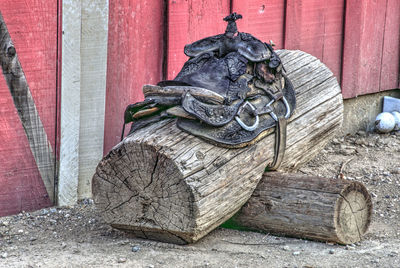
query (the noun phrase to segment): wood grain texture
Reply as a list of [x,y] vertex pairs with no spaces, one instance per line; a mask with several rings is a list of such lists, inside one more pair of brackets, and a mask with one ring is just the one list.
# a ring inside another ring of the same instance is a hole
[[342,50],[344,15],[344,0],[329,0],[325,1],[313,0],[302,0],[300,1],[288,0],[286,8],[285,49],[298,49],[306,52],[318,58],[331,69],[335,76],[340,79],[341,75],[342,55]]
[[183,53],[183,49],[185,45],[209,36],[219,34],[225,32],[226,24],[222,19],[226,16],[230,14],[230,0],[204,0],[200,1],[190,0],[168,0],[168,61],[167,59],[168,72],[167,79],[174,79],[188,58]]
[[[381,68],[384,42],[386,5],[387,1],[383,0],[375,1],[364,1],[350,0],[346,2],[345,35],[343,57],[342,84],[344,98],[349,98],[364,94],[379,92],[380,88],[381,74]],[[395,35],[399,35],[399,33],[391,33]],[[392,59],[398,61],[400,59]]]
[[372,213],[372,200],[363,183],[338,179],[332,179],[314,176],[307,176],[300,174],[287,174],[276,172],[266,172],[247,203],[243,207],[238,214],[233,217],[232,222],[238,226],[280,235],[285,235],[308,239],[333,242],[343,244],[350,244],[360,241],[370,225]]
[[76,203],[78,199],[77,192],[78,187],[79,165],[79,136],[80,130],[81,74],[81,0],[64,0],[62,3],[62,27],[63,31],[62,40],[62,70],[61,93],[61,135],[58,192],[58,205],[72,205]]
[[164,8],[163,1],[148,1],[140,0],[134,1],[122,0],[110,1],[109,14],[109,32],[107,78],[104,153],[108,152],[112,147],[120,141],[121,129],[123,122],[123,117],[124,111],[127,105],[144,99],[141,89],[143,84],[155,84],[162,79],[163,43],[163,22],[164,24],[163,12]]
[[[114,227],[132,231],[138,236],[178,243],[194,242],[204,236],[234,214],[248,199],[258,183],[267,164],[273,157],[274,134],[269,135],[255,144],[241,149],[230,149],[218,147],[196,137],[181,131],[176,127],[175,119],[169,119],[146,127],[127,137],[107,154],[99,164],[93,179],[93,194],[95,202],[105,220]],[[339,86],[332,73],[315,57],[300,51],[278,51],[286,67],[288,76],[295,86],[298,102],[297,110],[288,124],[288,134],[286,156],[282,164],[282,169],[294,169],[317,154],[340,128],[343,114],[343,105]]]
[[34,101],[15,49],[3,18],[0,12],[0,29],[1,37],[0,46],[2,49],[0,53],[0,60],[4,76],[12,97],[20,119],[13,123],[22,123],[23,128],[28,139],[29,145],[42,179],[47,191],[49,197],[53,202],[54,194],[54,156],[53,151],[47,137],[44,127],[40,118]]
[[400,30],[400,1],[396,0],[387,0],[386,13],[385,23],[384,30],[383,51],[382,58],[380,80],[380,91],[388,90],[398,88],[400,88]]
[[0,2],[0,10],[6,23],[16,50],[27,81],[37,109],[52,148],[55,148],[55,123],[56,99],[56,82],[57,50],[57,1],[35,0],[36,1],[16,0],[4,0]]
[[265,42],[269,42],[271,40],[276,44],[276,48],[284,48],[285,34],[285,0],[274,0],[270,1],[260,0],[232,0],[232,11],[243,15],[243,19],[237,21],[238,30],[242,32],[246,32],[250,33],[259,39]]
[[106,91],[107,48],[108,34],[108,12],[109,0],[94,1],[88,0],[82,0],[81,45],[80,51],[81,55],[81,73],[80,96],[80,120],[79,143],[79,168],[78,191],[78,199],[91,198],[91,179],[95,171],[97,164],[101,159],[103,155],[104,135],[105,99]]
[[14,57],[7,57],[7,63],[2,64],[5,80],[0,78],[1,121],[0,126],[0,157],[1,161],[0,176],[0,216],[17,213],[23,210],[28,211],[51,205],[51,201],[53,197],[54,169],[54,160],[53,151],[55,144],[56,77],[57,29],[57,2],[47,3],[47,1],[18,1],[0,1],[0,10],[8,29],[7,33],[2,29],[0,38],[3,45],[1,49],[2,56],[9,45],[10,37],[18,55]]

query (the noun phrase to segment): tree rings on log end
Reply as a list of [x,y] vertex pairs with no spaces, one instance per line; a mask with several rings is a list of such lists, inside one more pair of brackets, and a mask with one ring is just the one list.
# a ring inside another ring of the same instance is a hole
[[138,237],[151,238],[153,233],[157,234],[157,239],[180,244],[189,243],[192,235],[183,232],[194,229],[194,218],[193,197],[175,163],[169,157],[152,146],[137,142],[121,142],[108,153],[99,164],[93,179],[93,195],[96,205],[106,222],[115,228],[132,232]]
[[340,196],[337,201],[335,211],[335,227],[339,243],[346,244],[354,243],[360,241],[363,236],[367,231],[371,221],[372,209],[372,203],[370,195],[364,185],[358,182],[353,182],[346,186],[340,194]]

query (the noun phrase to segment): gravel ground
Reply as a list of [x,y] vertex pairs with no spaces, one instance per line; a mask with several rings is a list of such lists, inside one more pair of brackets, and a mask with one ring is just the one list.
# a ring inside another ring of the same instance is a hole
[[298,239],[272,236],[268,234],[222,229],[217,229],[195,244],[182,246],[134,238],[127,234],[113,229],[103,222],[89,199],[72,208],[48,208],[37,211],[0,218],[0,267],[224,267],[400,267],[400,133],[383,135],[372,133],[359,132],[355,135],[334,139],[315,159],[298,171],[305,174],[316,174],[328,177],[336,177],[341,173],[344,178],[363,182],[371,193],[374,206],[373,220],[369,231],[361,242],[353,245],[344,246]]

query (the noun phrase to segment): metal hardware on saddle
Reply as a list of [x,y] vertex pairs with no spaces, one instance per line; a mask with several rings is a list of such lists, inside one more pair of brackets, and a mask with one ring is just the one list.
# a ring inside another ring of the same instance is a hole
[[[258,127],[259,123],[259,117],[256,109],[250,102],[246,101],[239,109],[236,114],[235,117],[235,119],[240,126],[247,131],[253,131]],[[250,126],[245,124],[240,118],[240,115],[243,110],[247,108],[248,107],[250,108],[250,112],[249,114],[253,115],[255,118],[255,122],[251,125]]]
[[[239,14],[233,13],[223,19],[228,23],[225,33],[205,38],[185,46],[184,53],[190,57],[174,80],[162,81],[156,86],[146,85],[142,88],[146,100],[127,109],[125,123],[135,120],[132,126],[131,133],[142,127],[167,117],[174,116],[178,117],[177,126],[182,130],[206,140],[218,146],[233,148],[243,147],[256,142],[275,130],[274,160],[267,166],[271,169],[277,169],[282,161],[286,145],[286,129],[287,121],[293,113],[296,105],[295,93],[292,83],[283,73],[284,68],[279,57],[273,49],[272,45],[261,41],[250,34],[237,31],[236,20],[243,17]],[[153,109],[155,106],[160,109]]]

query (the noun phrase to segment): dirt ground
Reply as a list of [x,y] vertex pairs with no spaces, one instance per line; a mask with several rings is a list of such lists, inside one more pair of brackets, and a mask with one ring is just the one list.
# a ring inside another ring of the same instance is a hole
[[342,168],[345,178],[363,182],[371,193],[374,206],[373,220],[369,231],[361,242],[353,245],[344,246],[298,239],[272,236],[268,234],[222,229],[217,229],[194,245],[180,246],[134,238],[107,226],[97,214],[89,199],[73,208],[49,208],[38,211],[0,218],[0,267],[188,267],[374,267],[400,267],[400,133],[383,135],[360,132],[358,134],[335,139],[312,161],[298,171],[307,174],[318,174],[322,176],[336,177]]

